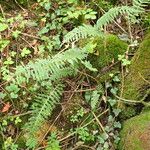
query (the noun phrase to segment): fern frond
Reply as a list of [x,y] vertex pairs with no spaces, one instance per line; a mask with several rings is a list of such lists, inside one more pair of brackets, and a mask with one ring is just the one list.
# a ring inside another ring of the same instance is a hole
[[[40,59],[35,61],[37,62],[31,62],[25,66],[24,65],[16,67],[15,77],[16,75],[16,80],[18,84],[22,83],[22,81],[27,82],[29,82],[30,79],[32,79],[36,81],[40,81],[45,80],[50,78],[57,79],[61,78],[67,75],[68,74],[69,76],[71,72],[70,71],[68,72],[65,71],[66,69],[69,70],[68,67],[73,66],[74,63],[78,63],[77,62],[86,58],[87,54],[84,50],[76,49],[71,49],[59,54],[57,54],[51,58],[47,59]],[[64,70],[65,72],[62,71]],[[52,76],[54,77],[51,77]]]
[[99,104],[97,103],[99,103],[99,99],[100,95],[96,89],[95,91],[93,91],[91,99],[91,106],[92,110],[96,109]]
[[132,18],[137,16],[144,11],[143,7],[147,4],[150,3],[150,0],[133,0],[133,6],[124,6],[116,7],[112,8],[107,12],[100,18],[97,21],[96,25],[94,27],[90,25],[86,25],[80,26],[74,29],[68,33],[67,34],[64,38],[63,43],[67,43],[79,41],[81,39],[87,38],[90,37],[100,36],[104,36],[102,32],[99,30],[103,29],[103,27],[114,21],[117,16],[120,15],[126,14],[129,18]]
[[99,19],[97,20],[96,27],[100,29],[112,22],[113,22],[118,15],[127,14],[129,17],[136,16],[140,13],[144,11],[143,10],[140,6],[140,9],[135,8],[137,7],[126,6],[122,6],[120,7],[116,7],[112,8]]
[[150,3],[150,0],[133,0],[133,6],[138,9],[143,9],[143,7],[144,7],[148,4]]
[[58,142],[57,137],[55,133],[52,133],[50,137],[48,139],[48,145],[46,149],[47,150],[60,150],[59,140]]
[[84,26],[80,26],[76,28],[75,28],[67,34],[64,36],[64,38],[63,43],[67,43],[79,41],[81,39],[85,39],[85,38],[93,36],[93,37],[98,36],[102,36],[103,34],[99,31],[97,30],[99,29],[92,27],[94,26],[88,25],[82,25]]
[[55,107],[56,105],[59,101],[63,91],[63,85],[61,84],[59,84],[51,88],[51,90],[46,93],[50,92],[48,93],[50,94],[38,94],[36,97],[35,101],[32,106],[32,116],[29,120],[27,124],[26,123],[25,128],[28,134],[27,145],[28,146],[31,148],[34,148],[37,144],[38,143],[36,135],[41,126],[46,119],[51,115],[52,111]]

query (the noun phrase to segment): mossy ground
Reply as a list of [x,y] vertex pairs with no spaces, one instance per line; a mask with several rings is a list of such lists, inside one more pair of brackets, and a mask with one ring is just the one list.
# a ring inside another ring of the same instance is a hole
[[134,117],[126,121],[123,126],[123,129],[120,134],[121,136],[121,141],[119,145],[119,150],[149,150],[150,146],[150,115],[150,111],[148,111],[144,113],[139,115],[139,116]]

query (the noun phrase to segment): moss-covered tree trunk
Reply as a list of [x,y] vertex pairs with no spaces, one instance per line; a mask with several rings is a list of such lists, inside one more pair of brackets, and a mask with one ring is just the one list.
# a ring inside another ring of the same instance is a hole
[[125,79],[124,88],[124,90],[123,97],[127,99],[136,100],[141,100],[147,93],[150,88],[150,33],[149,33],[145,40],[142,42],[138,50],[133,58],[130,69],[130,72]]
[[[130,72],[127,76],[125,80],[124,92],[123,97],[127,99],[139,101],[140,100],[147,97],[147,101],[150,101],[150,99],[148,99],[150,92],[149,94],[150,88],[150,32],[147,37],[145,39],[141,44],[138,50],[133,58],[132,63],[130,68]],[[146,112],[142,112],[141,114],[130,119],[124,122],[122,131],[121,132],[121,140],[119,146],[119,150],[150,150],[150,108],[148,108]]]

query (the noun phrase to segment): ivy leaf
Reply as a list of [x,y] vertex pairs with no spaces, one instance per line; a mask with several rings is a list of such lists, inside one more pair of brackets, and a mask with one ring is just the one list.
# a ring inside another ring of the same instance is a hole
[[113,112],[115,115],[115,117],[117,117],[121,111],[120,109],[114,109]]
[[116,88],[112,88],[111,91],[112,94],[116,95],[118,91],[118,88],[114,87]]
[[114,82],[120,82],[120,80],[118,76],[115,76],[113,79]]
[[116,100],[114,99],[110,99],[112,98],[108,99],[109,104],[112,106],[114,106],[116,104]]
[[114,122],[114,126],[115,128],[119,128],[120,130],[121,126],[121,123],[119,122]]

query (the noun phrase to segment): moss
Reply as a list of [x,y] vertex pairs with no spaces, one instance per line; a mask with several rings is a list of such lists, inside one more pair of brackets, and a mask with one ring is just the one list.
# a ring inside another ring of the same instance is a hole
[[142,42],[131,63],[130,72],[126,78],[125,81],[124,92],[123,97],[127,99],[140,100],[144,95],[145,97],[146,91],[150,88],[150,84],[148,83],[150,80],[150,32],[149,34],[143,42]]
[[91,64],[92,62],[93,66],[97,68],[98,69],[102,68],[109,65],[112,61],[117,61],[119,53],[120,54],[125,54],[123,53],[127,50],[127,46],[128,46],[125,42],[121,41],[118,37],[114,35],[109,34],[107,35],[106,35],[104,39],[100,38],[96,38],[92,41],[97,44],[96,48],[95,49],[96,55],[92,54],[90,56]]
[[124,54],[127,49],[128,45],[128,44],[120,40],[117,36],[110,34],[106,34],[104,38],[97,37],[84,40],[80,41],[79,46],[79,47],[83,47],[86,46],[88,50],[87,44],[90,48],[90,44],[96,45],[96,46],[93,51],[93,53],[89,54],[88,58],[93,66],[93,67],[97,68],[98,72],[98,73],[92,75],[97,76],[97,81],[98,79],[101,83],[102,82],[106,80],[109,80],[110,76],[109,75],[110,73],[114,73],[114,74],[118,73],[119,69],[119,67],[117,66],[113,67],[110,69],[108,69],[108,66],[113,63],[111,62],[116,62],[118,59],[118,55],[120,55]]
[[120,134],[121,138],[118,149],[121,150],[149,150],[150,144],[149,139],[150,141],[150,111],[149,111],[147,112],[146,112],[130,119],[126,121],[123,125],[123,128]]
[[125,120],[130,118],[136,115],[137,113],[135,108],[130,106],[129,106],[122,108],[122,113],[121,111],[120,118],[121,120]]

